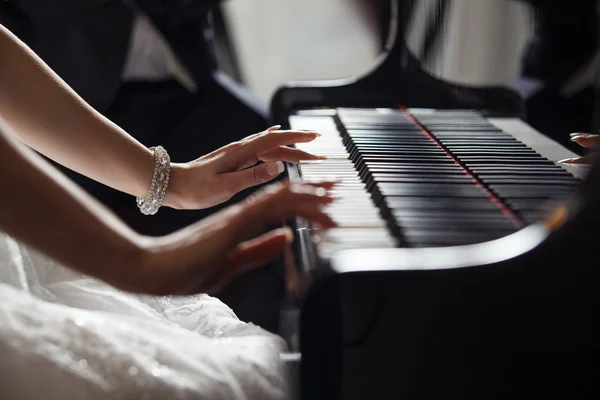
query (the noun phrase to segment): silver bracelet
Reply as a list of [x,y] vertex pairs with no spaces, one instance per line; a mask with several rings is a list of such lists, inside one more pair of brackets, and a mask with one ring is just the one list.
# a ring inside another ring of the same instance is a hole
[[153,215],[157,213],[164,200],[170,177],[170,171],[171,167],[170,158],[166,150],[161,146],[158,146],[149,148],[154,153],[155,163],[152,181],[146,198],[144,199],[137,197],[137,204],[141,212],[145,215]]

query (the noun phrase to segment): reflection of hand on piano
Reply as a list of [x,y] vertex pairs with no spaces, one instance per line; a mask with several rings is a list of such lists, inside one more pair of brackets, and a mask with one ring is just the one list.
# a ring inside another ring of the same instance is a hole
[[[596,149],[600,149],[600,135],[594,135],[583,133],[575,133],[571,135],[571,140],[576,143],[586,148]],[[594,164],[598,159],[598,153],[592,153],[592,154],[580,157],[566,159],[559,161],[559,163],[566,164]]]

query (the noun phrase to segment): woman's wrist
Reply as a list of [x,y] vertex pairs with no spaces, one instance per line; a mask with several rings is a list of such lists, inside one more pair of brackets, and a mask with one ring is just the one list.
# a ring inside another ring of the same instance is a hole
[[186,164],[172,163],[171,166],[171,174],[169,183],[163,203],[164,206],[176,209],[183,209],[185,204],[184,199],[185,181],[185,177],[187,173],[187,168]]
[[193,239],[194,235],[187,229],[163,237],[140,237],[138,244],[138,254],[136,271],[138,290],[144,293],[156,295],[184,294],[182,289],[195,278],[189,274],[189,266],[194,264],[194,260],[198,255],[198,243]]

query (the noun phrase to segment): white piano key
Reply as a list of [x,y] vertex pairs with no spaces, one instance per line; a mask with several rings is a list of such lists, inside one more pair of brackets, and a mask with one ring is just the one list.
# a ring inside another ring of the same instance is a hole
[[[516,118],[489,118],[489,122],[528,146],[544,157],[554,162],[567,158],[578,157],[576,153],[570,151],[552,139],[536,130],[532,127],[521,120]],[[584,179],[590,169],[588,166],[574,166],[558,164],[578,178]],[[565,132],[568,136],[571,132]]]

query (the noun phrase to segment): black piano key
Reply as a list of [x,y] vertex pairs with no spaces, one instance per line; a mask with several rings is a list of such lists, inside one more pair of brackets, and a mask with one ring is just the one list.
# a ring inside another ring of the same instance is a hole
[[477,135],[467,136],[466,135],[451,135],[433,135],[442,145],[446,145],[448,146],[453,145],[457,146],[462,145],[495,146],[520,146],[522,143],[509,136],[497,136]]
[[497,239],[498,239],[507,235],[501,234],[474,232],[466,232],[444,231],[431,232],[413,231],[405,234],[404,236],[409,243],[415,245],[419,245],[435,243],[436,246],[448,246],[469,244],[480,243]]
[[356,140],[375,140],[373,139],[382,140],[386,139],[395,140],[402,139],[408,142],[431,142],[431,139],[420,130],[407,131],[393,130],[377,131],[379,130],[347,130],[343,137],[343,141]]
[[[403,126],[398,124],[390,123],[384,123],[362,122],[354,122],[345,124],[347,130],[360,130],[365,131],[369,130],[378,131],[388,131],[392,132],[403,131]],[[412,131],[411,127],[407,125],[405,129]]]
[[486,157],[496,157],[525,158],[535,158],[540,159],[539,154],[533,151],[525,149],[465,149],[467,150],[449,148],[450,153],[460,159],[464,157],[473,157],[477,156]]
[[544,200],[551,199],[558,196],[563,196],[576,193],[572,190],[559,187],[547,188],[542,187],[538,189],[538,187],[534,188],[526,186],[520,187],[502,188],[494,187],[492,189],[496,195],[505,201],[509,199],[537,199]]
[[393,217],[398,227],[403,230],[418,229],[437,229],[441,230],[452,229],[467,229],[473,231],[483,231],[496,230],[504,232],[511,232],[515,230],[516,226],[514,221],[498,212],[493,218],[491,213],[488,219],[468,220],[464,220],[460,218],[454,218],[450,215],[436,218],[426,218],[422,216],[416,217]]
[[524,221],[528,225],[537,223],[547,218],[550,213],[544,212],[531,212],[529,213],[521,214],[521,217]]
[[481,198],[487,195],[482,189],[472,185],[459,184],[455,185],[416,184],[389,184],[383,183],[376,186],[373,191],[374,197],[379,201],[386,197],[393,196],[431,197],[440,197],[466,199],[471,198]]
[[389,213],[394,217],[401,221],[404,218],[436,219],[442,218],[455,219],[461,221],[471,221],[475,223],[479,222],[482,224],[482,228],[489,229],[489,227],[485,227],[484,224],[494,221],[503,221],[506,219],[506,215],[501,214],[499,209],[473,210],[450,210],[446,209],[428,210],[418,210],[394,209]]
[[343,142],[346,144],[353,144],[357,145],[368,144],[400,145],[421,146],[438,146],[436,142],[432,141],[431,139],[420,133],[409,137],[404,136],[400,137],[393,136],[391,137],[381,137],[373,135],[366,137],[352,137],[348,136],[344,138]]
[[363,149],[359,153],[350,153],[351,159],[370,157],[375,157],[379,158],[388,157],[393,159],[418,160],[420,159],[425,160],[446,160],[450,158],[443,152],[433,152],[435,153],[428,152],[406,151],[390,149]]
[[426,126],[430,131],[433,135],[455,134],[459,132],[466,135],[470,134],[477,135],[507,135],[497,128],[483,125],[462,126],[442,125],[435,125],[421,124]]
[[361,163],[367,168],[374,170],[378,168],[391,169],[396,169],[400,171],[411,171],[427,173],[427,172],[438,173],[450,173],[454,171],[460,171],[465,174],[465,170],[455,163],[452,159],[448,158],[451,163],[444,163],[437,165],[425,164],[427,165],[421,165],[410,163],[394,162],[394,160],[375,160],[375,161],[367,159]]
[[506,204],[512,209],[518,212],[526,211],[545,210],[551,210],[555,208],[559,200],[545,200],[522,198],[511,198],[506,200]]
[[[389,166],[375,166],[369,165],[368,171],[371,173],[392,174],[402,174],[414,176],[426,176],[435,175],[454,176],[452,175],[466,176],[465,171],[459,167],[442,168],[444,167],[437,168],[434,166],[423,166],[423,168],[409,168]],[[424,168],[429,167],[431,168]]]
[[504,171],[508,172],[513,171],[523,171],[525,170],[533,172],[542,171],[551,171],[562,172],[566,170],[552,163],[543,165],[533,165],[526,163],[522,163],[518,159],[513,162],[508,163],[488,163],[490,164],[483,163],[470,166],[469,169],[474,172],[479,173],[484,173],[488,171]]
[[472,165],[483,164],[509,164],[512,160],[517,161],[521,164],[540,165],[553,165],[552,161],[540,157],[530,156],[522,156],[516,157],[512,155],[496,156],[484,156],[471,155],[460,157],[460,161],[467,165],[472,164]]
[[360,176],[365,182],[375,173],[381,174],[398,175],[420,177],[451,176],[468,176],[463,169],[454,165],[438,167],[434,165],[418,165],[423,168],[403,168],[405,167],[395,168],[389,165],[381,166],[373,166],[373,164],[363,164],[358,169]]
[[479,177],[480,181],[487,185],[504,184],[540,185],[549,185],[572,186],[578,186],[580,183],[567,177],[542,177],[538,176],[518,177],[513,176],[511,177],[502,176],[504,177],[493,176],[489,177],[480,175]]
[[458,175],[454,176],[450,175],[428,176],[409,176],[386,174],[372,173],[369,178],[369,181],[373,181],[375,184],[386,183],[391,183],[402,184],[407,183],[440,184],[470,184],[474,185],[476,183],[475,179],[466,175]]
[[426,153],[437,153],[446,154],[445,150],[441,148],[434,145],[428,146],[419,145],[413,146],[400,145],[368,144],[361,144],[357,145],[349,145],[346,150],[353,151],[358,151],[362,152],[367,151],[397,151],[412,152],[417,154]]
[[552,178],[550,177],[565,178],[568,180],[577,182],[580,181],[563,169],[541,169],[533,170],[528,168],[518,169],[505,169],[501,168],[495,169],[484,169],[472,168],[469,170],[479,176],[496,177],[510,179],[522,177],[529,177]]
[[474,199],[470,199],[467,201],[462,201],[457,199],[437,198],[433,199],[429,198],[425,199],[421,198],[403,197],[392,197],[385,199],[386,207],[391,210],[438,210],[453,210],[485,210],[495,212],[499,210],[498,205],[490,201],[489,198]]
[[418,151],[411,150],[383,149],[362,149],[349,152],[349,158],[352,160],[356,159],[362,156],[372,156],[370,155],[399,157],[414,159],[446,159],[449,157],[443,151],[419,149]]
[[410,163],[414,165],[421,164],[436,165],[456,165],[455,161],[449,157],[440,157],[434,158],[428,157],[421,158],[417,157],[413,158],[384,155],[360,155],[354,160],[359,168],[365,163],[372,162],[383,162],[391,164],[408,164]]

